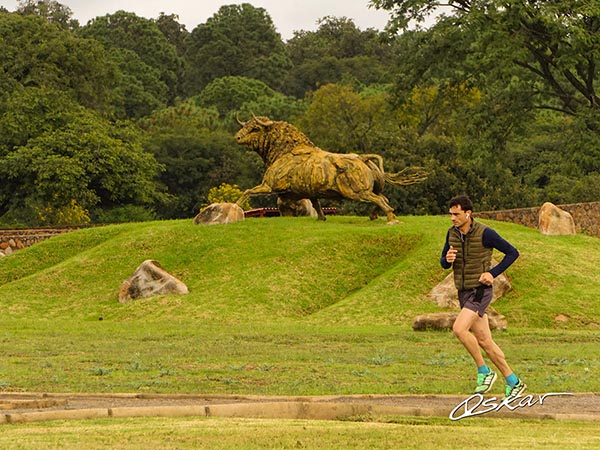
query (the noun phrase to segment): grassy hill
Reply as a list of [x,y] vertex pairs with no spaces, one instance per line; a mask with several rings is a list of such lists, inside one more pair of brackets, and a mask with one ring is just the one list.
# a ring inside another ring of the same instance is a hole
[[[447,275],[438,262],[449,220],[444,217],[403,217],[401,226],[391,226],[359,217],[330,217],[325,224],[309,218],[252,219],[224,226],[195,226],[191,220],[138,223],[84,229],[55,237],[0,260],[0,342],[0,389],[41,391],[172,392],[298,394],[470,392],[472,381],[468,376],[472,362],[450,332],[413,333],[411,320],[420,313],[440,311],[426,294]],[[600,365],[600,348],[598,344],[600,240],[586,236],[544,236],[534,230],[512,224],[488,222],[521,251],[521,258],[508,270],[514,289],[494,305],[508,319],[509,329],[496,338],[534,392],[600,390],[600,382],[595,375]],[[118,287],[145,259],[154,259],[189,286],[190,294],[183,296],[161,296],[119,304]],[[567,323],[554,322],[559,313],[571,317]]]
[[[427,298],[429,290],[448,274],[439,267],[438,261],[449,219],[442,217],[403,217],[401,226],[386,226],[382,221],[372,222],[360,217],[330,217],[326,224],[307,218],[253,219],[225,226],[194,226],[190,220],[128,224],[86,229],[58,236],[0,260],[1,305],[14,319],[61,318],[84,320],[184,320],[237,323],[241,322],[293,320],[324,323],[409,325],[415,315],[439,310]],[[495,305],[515,327],[565,327],[552,320],[557,314],[565,314],[571,317],[566,327],[600,327],[600,305],[595,300],[600,297],[600,239],[584,236],[544,236],[535,230],[511,224],[488,222],[520,250],[522,256],[508,272],[515,290]],[[191,291],[188,296],[163,296],[120,305],[117,300],[119,286],[145,258],[158,260],[164,268],[185,282]]]

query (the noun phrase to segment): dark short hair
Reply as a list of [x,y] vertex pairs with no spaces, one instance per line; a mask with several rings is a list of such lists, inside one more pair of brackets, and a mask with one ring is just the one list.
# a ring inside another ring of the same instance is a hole
[[449,208],[451,208],[455,206],[460,206],[463,211],[469,211],[467,210],[473,211],[473,205],[471,201],[468,196],[464,195],[458,195],[454,197],[449,201]]

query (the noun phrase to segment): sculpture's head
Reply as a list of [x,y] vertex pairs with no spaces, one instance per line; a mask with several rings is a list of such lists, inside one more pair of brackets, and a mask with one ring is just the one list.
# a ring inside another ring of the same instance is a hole
[[265,163],[270,164],[282,155],[290,152],[299,144],[313,145],[308,138],[295,127],[287,122],[281,121],[273,121],[266,117],[253,115],[251,119],[246,122],[241,122],[238,117],[238,122],[242,127],[235,135],[235,139],[238,144],[246,145],[252,150],[259,154]]
[[238,118],[236,118],[241,127],[242,127],[234,136],[237,143],[240,144],[247,145],[253,148],[258,148],[258,144],[266,134],[268,134],[270,127],[275,123],[267,117],[254,115],[250,120],[243,122]]

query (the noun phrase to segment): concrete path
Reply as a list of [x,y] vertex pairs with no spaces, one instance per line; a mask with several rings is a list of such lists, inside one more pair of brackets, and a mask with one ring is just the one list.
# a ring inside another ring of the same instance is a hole
[[189,416],[323,420],[358,419],[368,418],[373,421],[390,416],[417,416],[451,418],[455,420],[477,417],[537,418],[542,419],[600,421],[600,393],[579,393],[527,394],[503,406],[500,398],[476,396],[416,395],[278,396],[234,395],[136,394],[13,393],[0,393],[0,424],[36,422],[40,421],[121,417],[174,417]]

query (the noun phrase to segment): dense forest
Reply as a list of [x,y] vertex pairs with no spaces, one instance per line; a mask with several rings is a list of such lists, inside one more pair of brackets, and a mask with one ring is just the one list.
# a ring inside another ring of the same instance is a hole
[[[398,171],[408,166],[421,166],[430,173],[426,182],[402,188],[387,187],[386,194],[398,214],[445,214],[447,199],[458,193],[469,193],[479,210],[534,206],[548,200],[556,204],[600,200],[600,98],[597,93],[600,55],[600,1],[509,0],[449,1],[442,11],[437,0],[372,0],[364,5],[389,10],[392,18],[385,30],[361,29],[345,17],[322,17],[316,31],[299,30],[285,43],[267,11],[247,3],[222,6],[211,18],[188,31],[174,14],[163,13],[151,20],[123,10],[79,24],[69,8],[53,0],[25,0],[12,12],[0,9],[0,227],[97,223],[194,217],[200,207],[214,201],[234,201],[239,192],[258,183],[264,169],[258,156],[237,145],[232,136],[239,128],[236,117],[246,120],[254,114],[294,123],[320,147],[329,151],[382,154],[387,171]],[[345,213],[362,214],[367,210],[361,203],[335,203]],[[251,206],[275,205],[275,198],[253,198]]]

